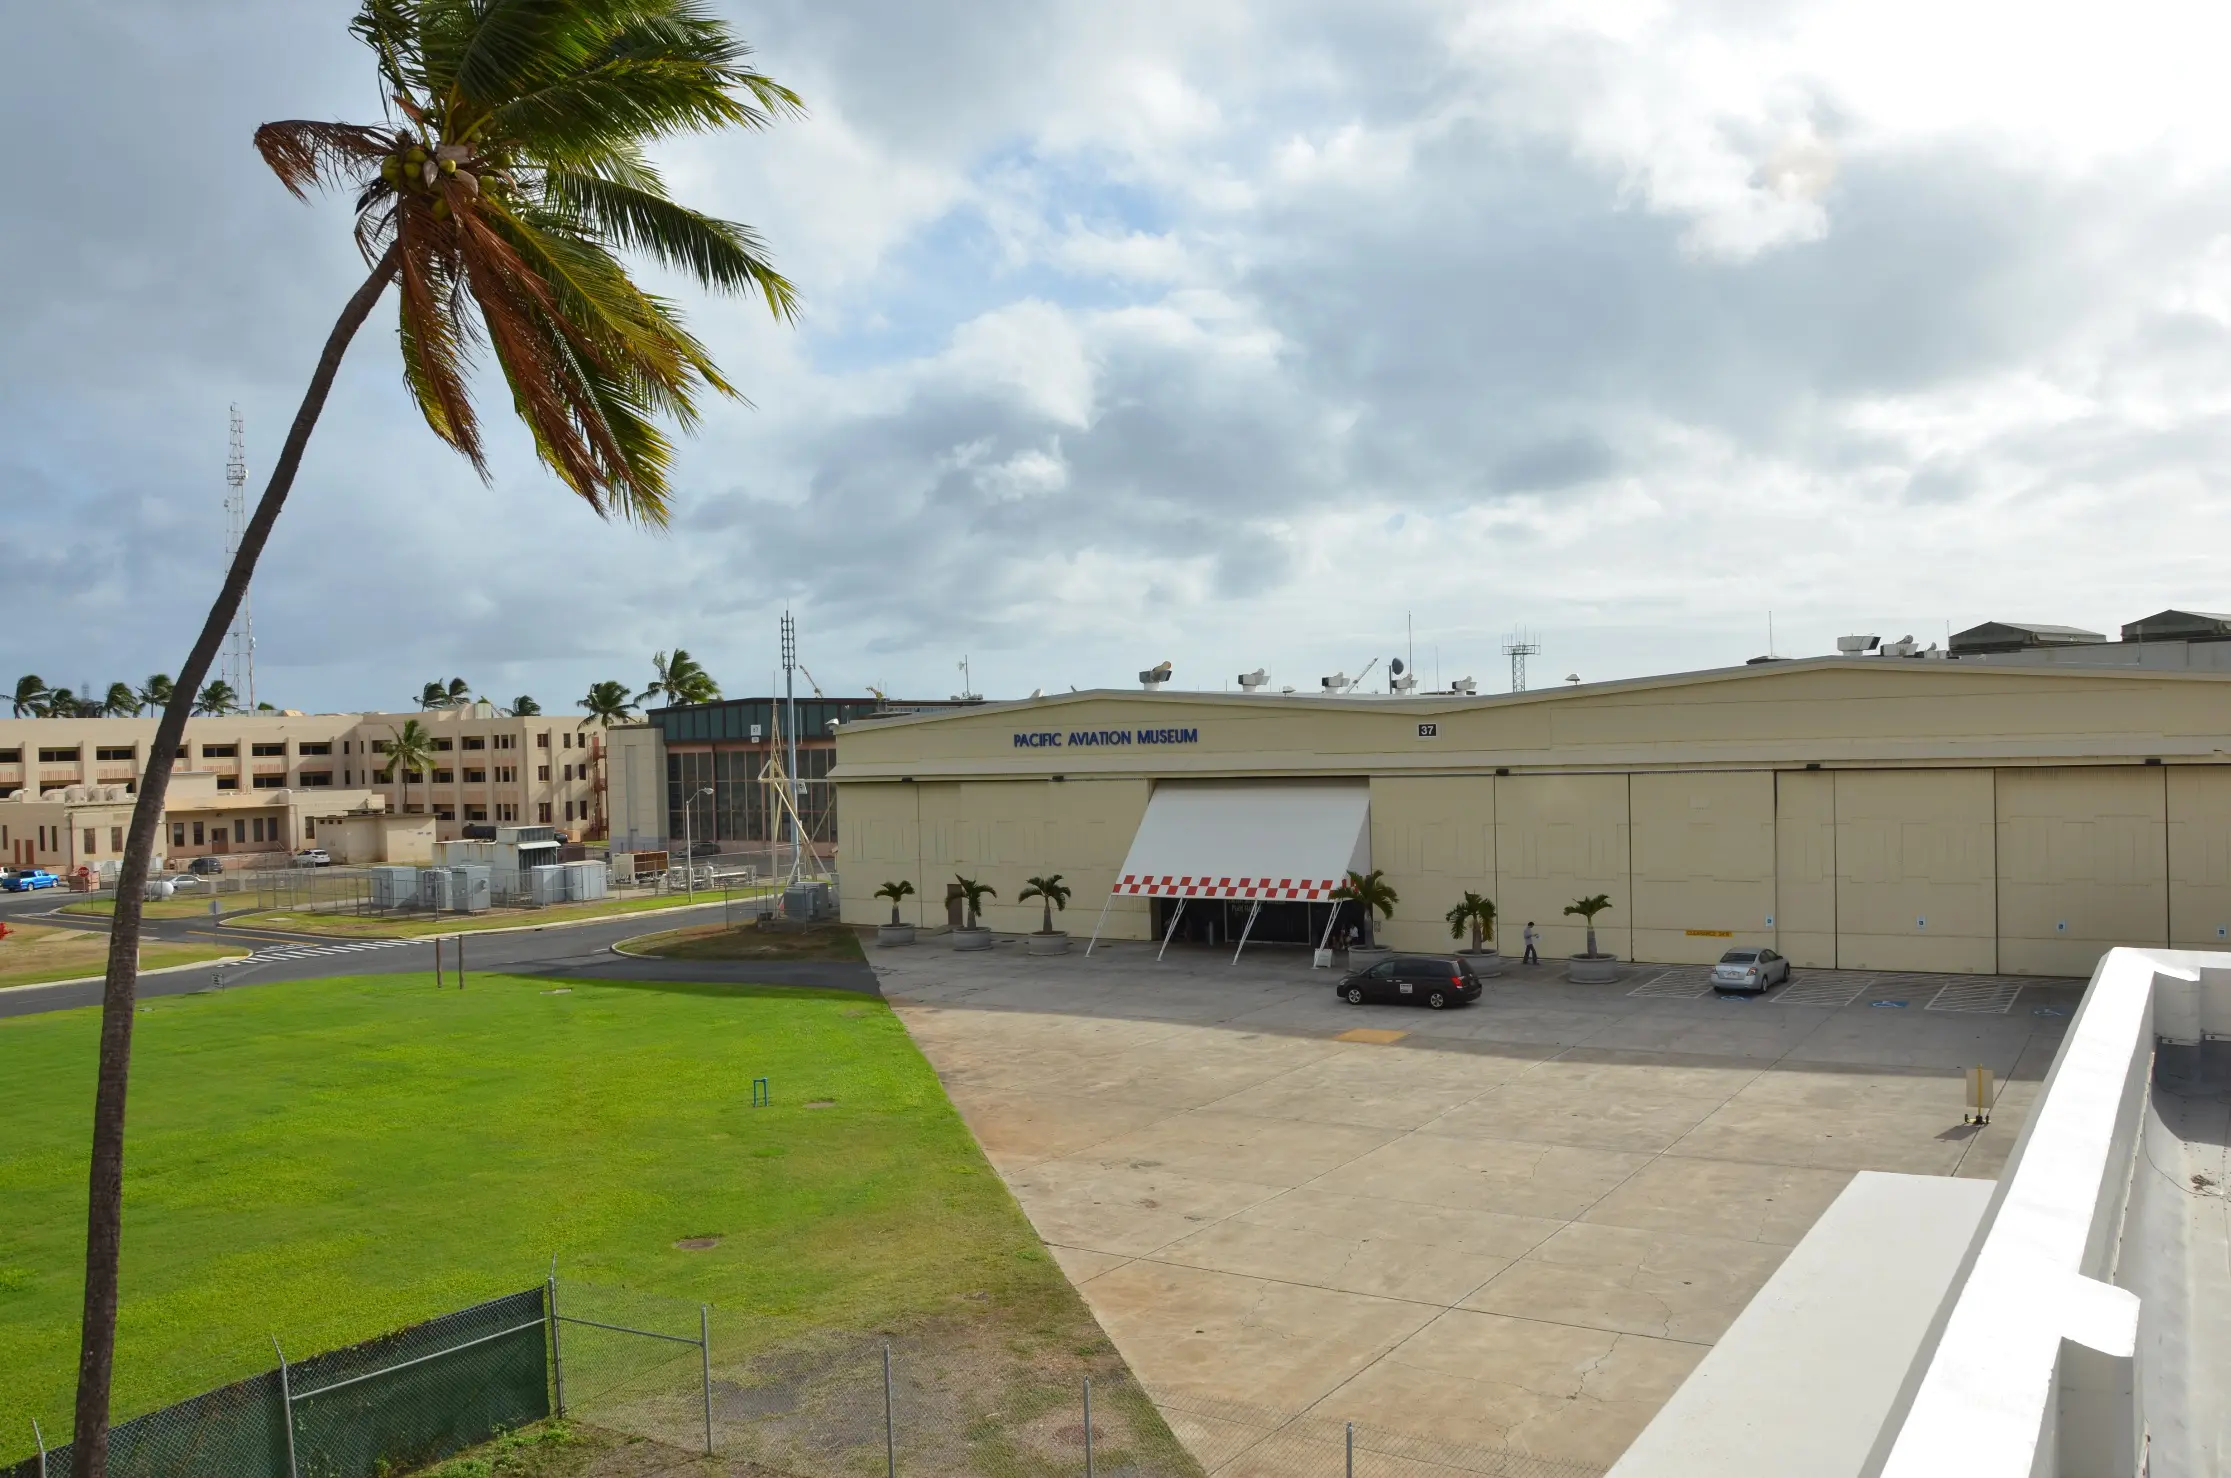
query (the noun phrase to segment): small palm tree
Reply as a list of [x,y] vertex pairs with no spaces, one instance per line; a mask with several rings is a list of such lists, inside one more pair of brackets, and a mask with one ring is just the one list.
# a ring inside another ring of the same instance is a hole
[[203,716],[224,716],[238,711],[240,706],[237,693],[225,680],[219,679],[206,684],[197,696],[193,712]]
[[505,711],[509,716],[536,716],[542,712],[539,704],[532,696],[523,694],[514,698]]
[[137,694],[130,684],[118,681],[110,685],[101,705],[103,716],[132,716],[140,711],[141,705]]
[[435,710],[453,708],[469,702],[470,686],[463,678],[452,678],[446,685],[438,680],[423,684],[418,703],[422,709]]
[[1373,913],[1389,919],[1400,898],[1379,869],[1374,869],[1366,875],[1351,870],[1331,895],[1334,900],[1357,904],[1361,915],[1362,943],[1367,949],[1373,945]]
[[166,674],[157,673],[150,676],[145,684],[138,690],[137,697],[143,706],[159,713],[168,707],[174,694],[173,680]]
[[670,656],[664,651],[653,654],[654,680],[635,700],[639,703],[647,703],[657,697],[669,704],[703,703],[720,698],[720,687],[697,661],[684,649],[676,647]]
[[1565,915],[1583,917],[1587,924],[1586,945],[1587,958],[1599,958],[1595,925],[1595,917],[1612,906],[1607,894],[1597,894],[1581,898],[1562,909]]
[[26,675],[19,678],[14,690],[13,709],[15,718],[48,716],[51,690],[38,675]]
[[585,727],[592,722],[607,727],[633,717],[637,710],[637,704],[630,699],[627,687],[616,679],[594,683],[579,703],[586,715],[578,727]]
[[901,926],[900,904],[905,898],[916,892],[911,882],[904,880],[893,880],[885,883],[875,890],[874,897],[890,899],[892,906],[891,925]]
[[388,770],[399,772],[401,784],[401,809],[407,813],[409,788],[414,776],[431,768],[435,752],[431,733],[417,719],[408,719],[400,730],[391,730],[392,736],[386,747]]
[[1053,913],[1056,908],[1064,910],[1073,893],[1062,881],[1062,875],[1056,874],[1046,877],[1034,877],[1027,879],[1027,885],[1018,894],[1018,902],[1026,902],[1034,898],[1042,899],[1043,919],[1041,933],[1054,934]]
[[981,927],[980,920],[982,903],[985,898],[997,898],[996,889],[979,881],[955,874],[955,881],[965,902],[967,926],[972,929]]
[[81,716],[81,703],[74,691],[67,687],[58,687],[48,692],[44,701],[44,716],[62,718]]
[[1486,943],[1493,940],[1497,911],[1493,901],[1477,893],[1466,891],[1460,903],[1453,907],[1446,916],[1452,938],[1461,938],[1469,928],[1471,951],[1482,952]]

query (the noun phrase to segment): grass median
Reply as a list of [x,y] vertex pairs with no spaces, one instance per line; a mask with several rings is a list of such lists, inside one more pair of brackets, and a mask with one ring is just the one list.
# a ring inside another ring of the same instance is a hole
[[625,954],[674,960],[762,962],[781,961],[865,961],[857,930],[837,923],[790,927],[712,923],[655,933],[622,941],[616,948]]
[[[467,991],[435,989],[429,973],[295,982],[146,1001],[136,1029],[116,1398],[120,1419],[268,1367],[273,1333],[295,1354],[332,1348],[540,1281],[555,1253],[561,1273],[687,1310],[714,1304],[718,1371],[743,1384],[850,1340],[923,1338],[941,1350],[977,1351],[998,1380],[1039,1380],[1059,1391],[1121,1364],[973,1141],[897,1017],[873,995],[747,986],[587,983],[475,974]],[[33,1415],[53,1440],[69,1428],[82,1266],[84,1174],[99,1014],[87,1009],[0,1022],[0,1333],[0,1380],[24,1431],[0,1430],[0,1461],[23,1456]],[[766,1078],[773,1103],[752,1107],[756,1078]]]
[[[0,989],[101,975],[106,969],[108,934],[57,926],[10,925],[6,938],[0,938]],[[165,944],[148,944],[141,949],[140,967],[143,971],[245,956],[245,949]],[[0,1298],[5,1298],[6,1284],[0,1280]]]
[[[694,899],[678,894],[617,898],[531,909],[496,909],[470,914],[357,915],[296,908],[269,909],[228,917],[227,924],[341,938],[427,937],[497,929],[548,925],[719,903],[722,895],[701,893]],[[748,895],[732,894],[733,901],[741,902]]]

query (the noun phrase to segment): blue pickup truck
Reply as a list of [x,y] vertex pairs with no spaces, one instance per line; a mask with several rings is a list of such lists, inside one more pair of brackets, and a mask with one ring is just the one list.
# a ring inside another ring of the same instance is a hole
[[57,875],[42,868],[10,869],[0,874],[0,890],[11,892],[21,892],[58,887],[61,881]]

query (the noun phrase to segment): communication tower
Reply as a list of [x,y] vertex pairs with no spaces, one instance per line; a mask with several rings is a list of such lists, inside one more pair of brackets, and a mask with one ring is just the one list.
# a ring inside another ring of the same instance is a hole
[[1516,631],[1504,642],[1501,649],[1510,662],[1510,691],[1517,692],[1526,690],[1526,661],[1529,656],[1538,654],[1543,650],[1536,636],[1524,631]]
[[[226,471],[227,491],[225,504],[227,523],[226,563],[228,572],[244,541],[246,520],[246,473],[243,418],[236,404],[230,408],[230,434]],[[230,630],[222,675],[246,710],[255,710],[254,645],[252,613],[248,592],[244,591]]]

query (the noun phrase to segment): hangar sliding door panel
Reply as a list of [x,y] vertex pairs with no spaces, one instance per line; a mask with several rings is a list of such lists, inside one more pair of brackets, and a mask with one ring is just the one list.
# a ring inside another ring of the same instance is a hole
[[1445,917],[1468,890],[1497,901],[1494,875],[1494,780],[1483,776],[1423,777],[1375,777],[1371,783],[1370,806],[1372,864],[1384,871],[1400,898],[1393,918],[1385,928],[1386,942],[1398,949],[1427,951],[1469,946],[1469,938],[1452,940]]
[[1585,921],[1563,915],[1563,908],[1583,896],[1608,893],[1612,908],[1597,917],[1598,948],[1631,959],[1633,906],[1628,851],[1627,775],[1606,775],[1527,775],[1496,778],[1494,799],[1500,913],[1514,942],[1527,920],[1535,920],[1542,933],[1541,951],[1545,959],[1580,953],[1585,947]]
[[2116,945],[2159,946],[2167,944],[2169,902],[2164,781],[2160,768],[2118,766],[1999,770],[1997,778],[1999,931],[1999,968],[2006,973],[2089,976],[2102,953]]
[[1772,772],[1745,772],[1637,773],[1631,779],[1634,959],[1674,963],[1709,963],[1733,945],[1773,946],[1775,808]]
[[2171,946],[2177,948],[2219,950],[2231,948],[2231,767],[2163,766],[2167,794],[2167,836]]
[[890,881],[909,881],[916,891],[899,911],[903,921],[917,922],[925,889],[919,855],[916,816],[917,792],[924,787],[899,783],[849,783],[840,787],[837,851],[840,917],[849,924],[889,923],[891,902],[873,897],[875,889]]
[[1776,869],[1775,948],[1801,967],[1836,968],[1836,887],[1835,776],[1825,771],[1783,771],[1776,776]]
[[1051,784],[1048,803],[1053,812],[1050,866],[1076,894],[1071,905],[1082,920],[1070,932],[1086,934],[1106,904],[1106,922],[1101,938],[1140,939],[1151,938],[1151,898],[1110,896],[1131,841],[1146,809],[1152,786],[1145,779],[1069,780]]
[[1835,771],[1838,956],[1842,968],[1987,973],[1996,969],[1995,893],[1993,863],[1995,817],[1990,770],[1917,770]]

